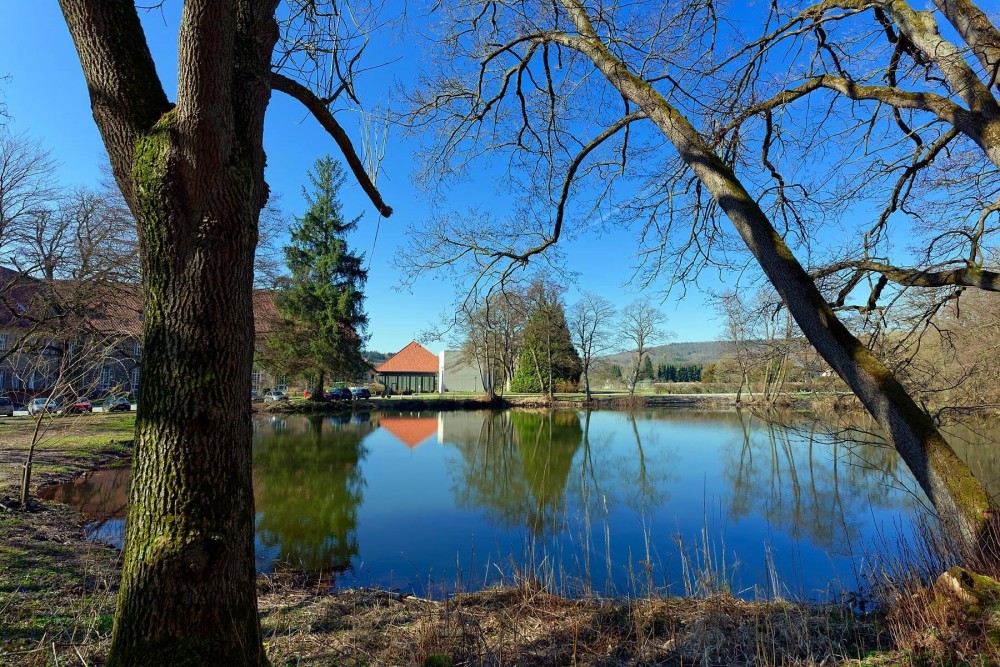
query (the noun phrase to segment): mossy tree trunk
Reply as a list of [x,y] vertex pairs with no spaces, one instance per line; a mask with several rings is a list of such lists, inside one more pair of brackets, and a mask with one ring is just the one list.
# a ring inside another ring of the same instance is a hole
[[995,509],[987,491],[939,433],[930,417],[919,408],[891,372],[845,327],[764,213],[733,172],[705,142],[691,123],[646,81],[615,56],[601,40],[580,0],[560,0],[579,34],[551,33],[546,38],[586,55],[614,87],[642,109],[674,147],[725,212],[809,341],[848,385],[885,432],[956,540],[970,549],[981,547],[980,540],[989,536],[989,528]]
[[180,32],[177,102],[171,105],[161,87],[132,0],[61,0],[60,4],[77,49],[91,96],[94,116],[105,143],[118,184],[138,222],[144,298],[143,365],[123,569],[109,665],[265,665],[256,604],[251,467],[251,424],[248,392],[253,350],[252,275],[259,213],[268,196],[264,180],[263,121],[270,95],[270,56],[278,33],[274,18],[276,1],[217,3],[187,0],[184,5]]

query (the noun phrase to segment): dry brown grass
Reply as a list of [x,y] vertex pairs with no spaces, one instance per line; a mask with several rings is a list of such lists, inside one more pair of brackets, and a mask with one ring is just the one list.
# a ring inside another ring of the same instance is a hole
[[358,590],[335,593],[304,589],[279,578],[263,580],[260,605],[269,655],[275,665],[420,665],[432,655],[448,655],[455,665],[501,666],[506,665],[836,665],[876,649],[881,638],[875,620],[856,616],[844,607],[752,602],[721,595],[705,600],[651,598],[638,600],[572,599],[551,595],[530,585],[460,595],[446,601],[433,601],[381,591]]

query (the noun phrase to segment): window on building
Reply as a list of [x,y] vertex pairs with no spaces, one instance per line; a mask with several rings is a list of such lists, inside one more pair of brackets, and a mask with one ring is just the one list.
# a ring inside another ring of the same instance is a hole
[[277,378],[276,385],[276,389],[283,392],[287,390],[287,375],[282,375]]
[[133,393],[137,393],[139,386],[140,371],[139,367],[133,367],[131,374],[131,389]]
[[135,358],[139,358],[142,353],[142,344],[140,340],[135,340],[133,354]]
[[113,377],[113,368],[106,366],[100,370],[99,387],[102,391],[106,391],[112,388],[114,380]]
[[4,351],[7,350],[8,344],[8,334],[4,333],[0,333],[0,351]]
[[0,370],[0,391],[5,390],[6,388],[6,370]]
[[259,391],[261,388],[262,374],[260,370],[256,368],[252,370],[251,381],[251,389]]

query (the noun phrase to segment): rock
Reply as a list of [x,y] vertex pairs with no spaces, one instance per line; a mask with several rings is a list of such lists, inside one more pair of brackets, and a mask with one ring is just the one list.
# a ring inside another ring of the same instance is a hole
[[969,611],[980,611],[1000,605],[1000,582],[988,576],[977,574],[959,566],[954,566],[940,576],[934,586],[940,593],[949,594],[956,598],[962,603],[976,609]]

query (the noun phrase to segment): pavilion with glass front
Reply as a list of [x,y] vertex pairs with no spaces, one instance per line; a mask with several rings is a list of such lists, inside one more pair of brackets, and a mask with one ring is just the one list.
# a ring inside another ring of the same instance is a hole
[[381,383],[394,394],[438,392],[440,367],[439,357],[420,345],[416,341],[412,341],[395,355],[376,368]]

